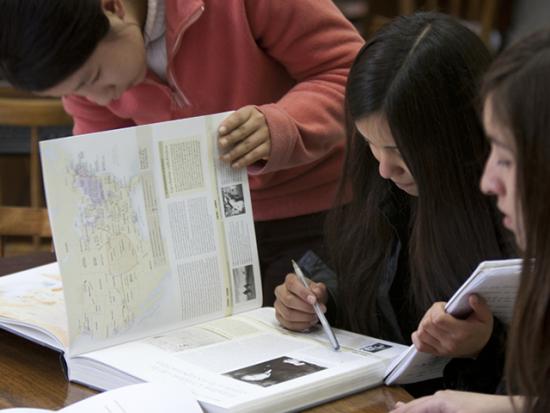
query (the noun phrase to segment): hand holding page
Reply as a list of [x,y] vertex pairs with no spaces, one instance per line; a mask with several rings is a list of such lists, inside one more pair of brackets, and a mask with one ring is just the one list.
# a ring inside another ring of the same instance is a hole
[[[522,259],[510,259],[510,260],[488,261],[482,262],[446,304],[445,308],[448,313],[458,318],[465,318],[471,311],[468,299],[471,294],[476,294],[484,298],[494,316],[508,325],[512,318],[516,294],[519,286]],[[413,344],[407,351],[393,361],[386,372],[385,383],[389,385],[394,384],[404,384],[422,381],[442,376],[445,365],[449,362],[448,358],[435,356],[427,353],[418,352]]]
[[[316,301],[313,305],[314,310],[317,316],[321,323],[322,327],[328,338],[334,350],[339,350],[340,346],[336,337],[325,316],[321,310],[319,305]],[[292,265],[295,272],[298,277],[306,288],[309,288],[307,282],[303,273],[297,263],[292,259]]]

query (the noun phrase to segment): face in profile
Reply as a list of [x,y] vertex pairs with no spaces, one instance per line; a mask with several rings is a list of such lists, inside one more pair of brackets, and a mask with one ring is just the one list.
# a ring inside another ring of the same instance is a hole
[[100,105],[106,105],[117,99],[128,89],[144,80],[147,68],[145,48],[141,30],[137,25],[127,22],[119,15],[106,11],[111,25],[109,33],[98,45],[90,57],[75,73],[56,85],[41,92],[40,95],[53,96],[79,95],[86,98]]
[[486,163],[481,182],[481,189],[484,194],[497,196],[497,206],[504,216],[503,225],[514,233],[516,242],[521,249],[525,249],[525,238],[523,221],[519,205],[516,188],[516,154],[514,138],[511,131],[501,125],[495,115],[491,96],[489,96],[484,104],[483,119],[484,128],[491,145],[491,151]]
[[391,180],[399,188],[409,194],[414,196],[418,196],[418,191],[416,183],[405,162],[403,159],[394,139],[385,116],[377,114],[373,114],[358,120],[355,125],[357,129],[367,143],[373,155],[379,163],[379,173],[382,178]]

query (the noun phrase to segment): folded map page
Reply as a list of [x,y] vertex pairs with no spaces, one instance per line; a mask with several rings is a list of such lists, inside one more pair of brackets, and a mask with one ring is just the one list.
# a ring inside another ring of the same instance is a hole
[[230,113],[212,115],[41,142],[41,152],[48,209],[68,309],[69,355],[76,355],[151,335],[163,331],[256,308],[262,303],[258,259],[246,169],[235,170],[220,161],[216,137],[218,124]]

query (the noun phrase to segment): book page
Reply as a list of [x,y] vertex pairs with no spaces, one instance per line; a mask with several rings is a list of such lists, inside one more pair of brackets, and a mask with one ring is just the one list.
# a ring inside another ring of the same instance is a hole
[[[456,317],[462,318],[467,317],[471,310],[467,298],[472,294],[477,294],[484,298],[495,317],[507,324],[511,321],[517,292],[519,285],[522,259],[511,259],[509,260],[487,261],[480,263],[472,274],[449,300],[445,307],[446,311]],[[389,385],[394,384],[406,384],[441,377],[444,369],[450,359],[420,352],[412,345],[407,352],[391,364],[386,373],[385,383]]]
[[0,326],[30,339],[63,352],[68,345],[68,330],[62,288],[60,272],[57,263],[53,263],[9,275],[0,277]]
[[339,382],[349,390],[377,385],[381,383],[384,370],[391,360],[405,350],[404,346],[335,329],[343,351],[334,351],[321,329],[309,334],[292,333],[277,326],[273,308],[262,308],[244,314],[213,321],[171,333],[86,354],[80,357],[96,360],[143,380],[160,383],[177,382],[188,388],[203,406],[240,407],[253,403],[272,403],[283,394],[288,398],[295,394],[315,393],[316,389],[338,389]]
[[136,413],[171,412],[202,413],[202,410],[189,391],[181,386],[175,386],[167,384],[162,385],[155,383],[141,383],[120,388],[99,394],[83,400],[60,410],[59,413]]
[[[44,182],[54,242],[62,277],[68,320],[70,354],[77,354],[147,336],[180,326],[220,317],[233,312],[237,287],[242,284],[250,285],[255,294],[245,294],[243,309],[261,305],[259,269],[246,172],[221,173],[219,167],[232,168],[214,163],[217,125],[227,114],[219,114],[41,142]],[[222,190],[238,200],[231,211],[221,212]],[[243,232],[236,243],[238,231],[233,228],[238,226]]]
[[180,281],[181,310],[188,319],[199,322],[212,318],[212,314],[220,317],[262,306],[261,285],[249,187],[246,169],[236,170],[218,159],[220,155],[217,143],[217,127],[231,112],[227,112],[186,122],[184,132],[180,123],[168,122],[155,125],[151,130],[154,142],[155,165],[160,165],[157,185],[163,189],[159,208],[161,220],[169,238],[168,256],[175,275]]
[[[204,412],[188,390],[182,387],[168,384],[162,385],[154,383],[141,383],[120,388],[92,396],[57,411],[61,413],[136,413],[169,412],[201,413]],[[4,413],[38,413],[55,412],[51,410],[28,408],[12,408],[0,410]]]

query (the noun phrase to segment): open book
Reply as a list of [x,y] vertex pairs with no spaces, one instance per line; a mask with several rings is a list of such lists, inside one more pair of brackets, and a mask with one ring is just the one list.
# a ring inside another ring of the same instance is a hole
[[[519,285],[522,261],[521,259],[511,259],[509,260],[487,261],[480,263],[473,273],[450,299],[445,306],[447,312],[458,318],[466,318],[471,311],[468,298],[473,293],[477,294],[484,298],[491,310],[494,316],[504,323],[509,324],[512,318],[515,300]],[[406,384],[436,378],[442,376],[444,367],[451,359],[420,352],[412,345],[407,351],[393,361],[386,373],[385,384]]]
[[[180,386],[166,385],[155,383],[142,383],[123,387],[96,395],[56,411],[60,413],[136,413],[169,412],[201,413],[203,411],[191,394]],[[29,408],[11,408],[0,410],[4,413],[52,413],[52,410]]]
[[41,149],[46,193],[58,263],[0,278],[0,326],[64,352],[69,379],[102,390],[144,381],[160,383],[176,382],[190,390],[207,412],[293,411],[382,383],[385,367],[407,347],[337,330],[342,351],[334,352],[320,329],[307,334],[293,334],[279,327],[272,308],[261,308],[261,284],[247,175],[245,170],[235,170],[220,161],[216,139],[218,126],[228,113],[41,142]]

